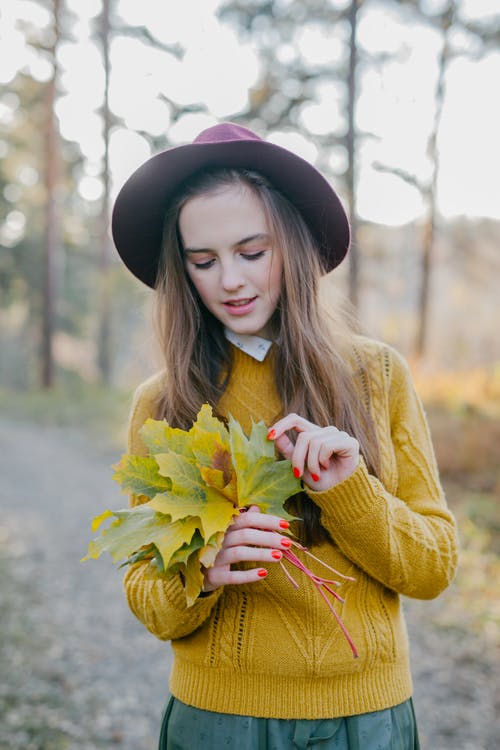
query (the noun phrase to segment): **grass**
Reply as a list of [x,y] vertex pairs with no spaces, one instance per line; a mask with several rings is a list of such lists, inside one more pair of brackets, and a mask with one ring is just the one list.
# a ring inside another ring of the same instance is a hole
[[132,393],[76,381],[64,387],[58,387],[48,391],[16,391],[0,388],[0,412],[4,418],[29,421],[42,426],[70,426],[96,433],[113,447],[124,447],[128,413]]

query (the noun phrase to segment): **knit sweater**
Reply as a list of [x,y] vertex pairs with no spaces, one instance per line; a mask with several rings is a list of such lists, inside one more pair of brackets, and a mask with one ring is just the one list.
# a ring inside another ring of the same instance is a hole
[[[277,718],[330,718],[369,712],[393,706],[409,698],[412,691],[407,633],[399,594],[424,599],[436,597],[451,581],[456,567],[456,527],[442,493],[424,412],[403,359],[392,348],[363,338],[356,341],[354,361],[363,362],[364,368],[353,367],[353,378],[375,421],[381,452],[381,479],[369,474],[364,462],[343,482],[324,492],[307,492],[320,509],[322,523],[331,538],[309,550],[337,570],[355,578],[355,582],[344,582],[339,590],[346,602],[336,606],[359,652],[355,660],[341,630],[313,585],[304,577],[295,591],[278,565],[269,565],[267,578],[247,585],[225,585],[188,607],[180,575],[158,580],[146,574],[145,562],[129,567],[124,583],[129,605],[140,621],[159,639],[172,641],[174,661],[170,679],[170,692],[186,704],[217,712]],[[232,415],[248,431],[252,420],[272,424],[281,408],[269,357],[260,363],[232,346],[233,374],[218,407],[221,414]],[[164,374],[146,381],[135,394],[130,421],[129,452],[139,454],[147,453],[138,432],[147,417],[154,416]]]

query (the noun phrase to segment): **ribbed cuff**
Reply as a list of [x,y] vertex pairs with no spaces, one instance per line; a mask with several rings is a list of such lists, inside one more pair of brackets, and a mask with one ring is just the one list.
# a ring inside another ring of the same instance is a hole
[[321,492],[316,492],[307,488],[307,494],[319,508],[327,514],[329,519],[338,526],[351,526],[356,524],[363,518],[372,514],[380,504],[380,498],[384,493],[383,487],[377,478],[369,474],[365,462],[361,459],[359,464],[355,471],[346,479],[328,490]]

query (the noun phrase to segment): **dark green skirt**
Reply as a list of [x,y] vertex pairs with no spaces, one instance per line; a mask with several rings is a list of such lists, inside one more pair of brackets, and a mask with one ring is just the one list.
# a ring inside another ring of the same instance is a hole
[[158,750],[222,750],[226,749],[249,750],[304,750],[309,747],[318,750],[420,750],[412,699],[392,708],[345,718],[310,720],[266,719],[207,711],[189,706],[171,697],[164,714]]

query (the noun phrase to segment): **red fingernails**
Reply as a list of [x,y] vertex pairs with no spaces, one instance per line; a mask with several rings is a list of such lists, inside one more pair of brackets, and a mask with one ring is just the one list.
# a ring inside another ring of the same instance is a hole
[[257,575],[261,578],[267,577],[268,571],[265,569],[262,568],[257,571]]
[[278,550],[272,550],[271,555],[274,559],[279,560],[282,558],[282,552]]
[[292,544],[291,540],[287,539],[282,539],[281,542],[281,546],[282,546],[288,549],[289,548],[290,548]]
[[299,469],[297,467],[293,467],[293,473],[296,478],[300,478],[301,474]]
[[286,520],[285,519],[281,519],[279,522],[279,524],[280,528],[284,529],[288,529],[290,527],[290,523]]
[[316,474],[313,474],[311,473],[312,480],[315,482],[318,482],[320,480],[320,476]]
[[267,437],[268,440],[272,440],[276,437],[276,433],[274,429],[272,429],[268,432]]

